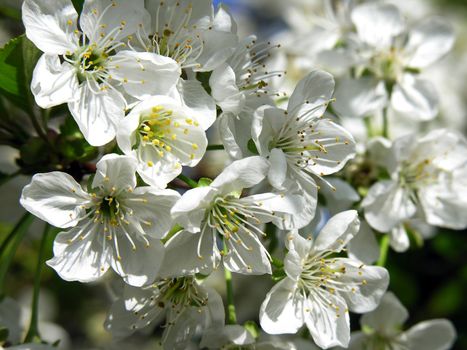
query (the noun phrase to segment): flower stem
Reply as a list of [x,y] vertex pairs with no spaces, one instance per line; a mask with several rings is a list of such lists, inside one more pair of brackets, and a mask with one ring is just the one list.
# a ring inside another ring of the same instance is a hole
[[194,188],[198,187],[198,183],[197,182],[182,174],[181,173],[178,177],[178,179],[179,179],[186,183],[189,187]]
[[40,245],[35,277],[34,282],[34,287],[32,303],[31,318],[29,328],[25,338],[25,343],[37,341],[36,340],[41,340],[38,328],[38,319],[39,299],[42,269],[45,262],[45,257],[48,239],[49,234],[53,231],[52,226],[46,223]]
[[383,113],[383,123],[382,136],[386,138],[387,139],[389,139],[389,129],[388,112],[388,108],[384,108]]
[[224,146],[222,145],[208,145],[207,147],[207,151],[223,150],[224,150]]
[[377,265],[383,267],[386,265],[387,258],[389,247],[389,235],[385,233],[380,242],[380,255]]
[[[228,318],[227,321],[228,324],[237,324],[236,310],[235,310],[233,290],[232,275],[230,271],[225,267],[224,268],[224,273],[226,285],[227,303]],[[227,254],[228,250],[224,237],[224,254]]]
[[9,267],[19,245],[26,233],[34,218],[30,213],[25,213],[23,216],[13,229],[9,235],[5,238],[0,247],[0,297],[4,295],[5,290],[5,280]]

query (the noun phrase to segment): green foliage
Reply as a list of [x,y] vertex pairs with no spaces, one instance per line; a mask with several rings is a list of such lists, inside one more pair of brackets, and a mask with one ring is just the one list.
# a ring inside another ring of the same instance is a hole
[[0,51],[0,93],[17,106],[28,112],[32,111],[33,99],[30,90],[30,85],[34,68],[41,54],[41,53],[25,35],[22,35],[9,41]]
[[81,13],[83,7],[84,1],[85,0],[72,0],[72,2],[75,8],[78,13]]
[[212,182],[213,180],[209,178],[200,178],[198,182],[198,187],[205,187],[209,186]]

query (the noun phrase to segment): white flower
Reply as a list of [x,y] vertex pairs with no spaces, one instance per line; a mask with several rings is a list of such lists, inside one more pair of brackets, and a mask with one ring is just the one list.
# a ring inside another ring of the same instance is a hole
[[377,306],[388,285],[389,275],[384,268],[364,265],[357,260],[332,256],[341,251],[357,232],[359,228],[357,211],[345,211],[331,218],[314,241],[306,239],[297,234],[290,234],[287,242],[289,251],[284,262],[287,277],[274,286],[261,306],[260,319],[262,329],[271,334],[296,333],[305,323],[318,347],[325,348],[340,345],[346,347],[350,339],[349,310],[360,313],[371,311]]
[[[448,23],[439,18],[427,18],[408,31],[403,17],[395,5],[380,3],[366,3],[356,7],[352,12],[351,17],[356,29],[359,44],[349,43],[349,50],[354,52],[360,58],[356,65],[358,74],[354,79],[345,79],[337,86],[335,110],[345,116],[357,116],[364,117],[386,106],[387,101],[391,100],[391,107],[408,118],[412,118],[419,121],[432,119],[438,114],[438,98],[434,86],[429,82],[418,77],[420,71],[441,58],[452,48],[454,41],[453,29]],[[364,71],[368,71],[369,75],[361,76]]]
[[318,186],[314,178],[319,178],[325,183],[323,176],[335,173],[344,167],[347,161],[355,156],[355,142],[351,134],[335,123],[322,117],[333,93],[334,81],[331,75],[322,71],[313,71],[299,83],[290,98],[287,111],[269,106],[259,108],[255,113],[252,130],[252,136],[260,155],[268,158],[271,163],[268,179],[273,186],[278,189],[283,189],[292,185],[299,186],[307,198],[308,205],[303,214],[306,218],[304,222],[308,222],[313,218],[316,206]]
[[71,113],[89,143],[98,146],[108,143],[115,137],[116,125],[124,115],[127,104],[126,93],[138,99],[148,94],[165,94],[173,88],[179,79],[180,71],[175,61],[166,57],[148,53],[138,53],[126,50],[124,40],[138,29],[147,13],[144,8],[144,0],[132,2],[117,0],[85,0],[80,18],[78,31],[78,17],[71,0],[25,0],[22,7],[23,20],[28,38],[40,49],[44,52],[35,69],[31,87],[38,105],[45,109],[67,102]]
[[467,220],[464,214],[467,202],[463,195],[466,189],[465,176],[467,169],[467,141],[462,135],[448,130],[440,129],[431,132],[417,140],[411,135],[396,139],[391,145],[389,141],[378,139],[369,148],[373,158],[377,158],[390,174],[390,179],[377,182],[370,189],[362,204],[365,211],[365,218],[372,227],[381,232],[392,232],[396,241],[402,239],[399,234],[406,234],[400,229],[403,222],[414,217],[417,211],[429,224],[454,229],[461,229],[467,227]]
[[146,7],[150,15],[136,33],[131,42],[135,50],[139,49],[171,58],[177,62],[182,69],[193,69],[197,71],[211,71],[228,57],[232,49],[236,44],[238,40],[236,33],[237,28],[235,22],[228,12],[221,6],[216,12],[211,0],[150,0],[146,2]]
[[132,111],[120,124],[117,135],[118,145],[125,154],[134,156],[138,161],[137,171],[146,183],[159,188],[165,188],[167,184],[180,174],[184,165],[192,167],[197,165],[204,155],[208,143],[205,132],[214,118],[204,118],[209,116],[200,114],[168,96],[154,96],[136,105]]
[[389,349],[412,350],[449,350],[453,344],[456,337],[456,333],[454,328],[450,321],[443,319],[438,319],[421,322],[415,325],[405,332],[402,331],[402,326],[409,316],[407,311],[393,293],[389,292],[384,295],[379,306],[373,311],[362,316],[360,322],[362,328],[361,332],[353,333],[350,345],[348,349],[353,350],[370,350]]
[[224,309],[221,297],[215,290],[201,286],[193,277],[183,277],[181,278],[169,279],[156,281],[153,285],[141,288],[137,288],[125,285],[123,295],[113,304],[106,320],[105,327],[117,340],[128,336],[136,331],[151,326],[155,326],[165,318],[166,319],[164,332],[162,338],[162,343],[165,349],[186,349],[187,343],[204,330],[214,326],[224,325]]
[[152,282],[156,277],[164,252],[160,239],[170,230],[172,223],[170,216],[170,209],[180,196],[177,192],[169,190],[157,191],[149,187],[136,187],[136,161],[130,157],[111,154],[102,158],[97,164],[97,171],[89,191],[85,191],[70,175],[60,172],[36,174],[29,185],[24,188],[20,202],[30,212],[54,226],[62,228],[71,228],[57,235],[54,244],[54,258],[47,262],[64,280],[87,282],[95,280],[103,275],[110,266],[130,284],[139,286]]
[[[269,165],[265,159],[256,156],[233,162],[208,187],[200,187],[187,191],[172,209],[173,217],[184,229],[167,242],[164,265],[161,271],[161,276],[174,276],[199,272],[207,273],[218,266],[222,254],[225,267],[234,272],[246,274],[258,274],[271,273],[270,259],[269,254],[259,239],[264,235],[261,224],[271,222],[281,228],[290,226],[290,216],[300,212],[305,204],[300,196],[270,193],[242,196],[243,191],[256,185],[265,179]],[[223,239],[228,250],[226,254],[218,244],[219,237]]]

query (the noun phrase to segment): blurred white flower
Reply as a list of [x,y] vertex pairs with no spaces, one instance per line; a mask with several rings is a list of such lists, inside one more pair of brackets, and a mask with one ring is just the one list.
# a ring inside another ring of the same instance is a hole
[[170,190],[157,191],[149,187],[136,187],[136,161],[129,157],[110,154],[103,157],[97,164],[97,172],[92,181],[91,190],[86,191],[69,175],[62,172],[54,172],[43,174],[36,174],[29,185],[24,188],[20,202],[27,210],[53,226],[72,229],[60,233],[56,238],[54,244],[54,258],[47,262],[64,280],[87,282],[93,281],[104,275],[110,266],[130,284],[140,286],[152,282],[156,277],[164,252],[160,239],[170,230],[172,223],[169,210],[180,197],[177,192]]
[[461,229],[467,227],[467,220],[464,214],[467,203],[463,195],[466,187],[465,176],[467,169],[467,141],[461,134],[439,128],[420,138],[414,140],[412,135],[402,137],[397,139],[392,143],[384,139],[376,139],[369,147],[372,157],[389,172],[390,179],[377,182],[370,189],[362,204],[365,211],[365,218],[372,227],[381,232],[389,232],[395,242],[403,240],[407,242],[398,251],[408,247],[408,239],[404,239],[401,235],[406,235],[402,223],[418,214],[432,225],[456,229]]
[[362,316],[360,320],[362,331],[358,332],[352,333],[352,338],[348,349],[353,350],[405,349],[409,350],[449,350],[453,344],[456,337],[456,332],[451,322],[444,319],[438,319],[421,322],[415,325],[406,331],[402,331],[402,326],[409,316],[407,311],[393,293],[389,292],[384,295],[379,306],[373,311]]
[[323,349],[340,345],[346,347],[350,339],[349,309],[354,312],[363,313],[375,309],[387,288],[389,281],[389,274],[384,268],[364,265],[360,261],[347,258],[336,258],[331,255],[342,251],[347,244],[356,234],[360,228],[357,211],[346,211],[332,217],[320,232],[316,240],[306,239],[295,233],[290,235],[287,243],[289,251],[286,256],[284,266],[287,277],[275,285],[267,295],[260,311],[261,327],[268,333],[273,334],[296,333],[305,323],[316,344]]

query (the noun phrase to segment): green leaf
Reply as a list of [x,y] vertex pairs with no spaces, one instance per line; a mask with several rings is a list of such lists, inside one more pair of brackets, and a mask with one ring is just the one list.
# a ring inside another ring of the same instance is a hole
[[7,341],[9,335],[9,331],[8,329],[4,327],[0,327],[0,343],[3,343]]
[[254,139],[250,139],[247,144],[247,147],[249,151],[256,155],[259,155],[259,153],[255,143],[253,140]]
[[25,35],[22,35],[9,41],[0,51],[0,93],[20,108],[30,113],[33,99],[30,90],[30,85],[33,71],[41,53]]
[[72,2],[75,8],[78,13],[81,13],[83,7],[84,1],[85,0],[72,0]]

